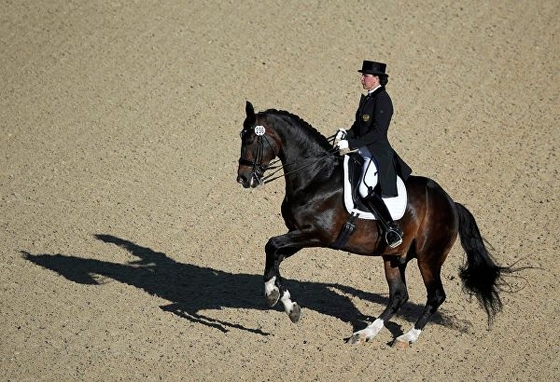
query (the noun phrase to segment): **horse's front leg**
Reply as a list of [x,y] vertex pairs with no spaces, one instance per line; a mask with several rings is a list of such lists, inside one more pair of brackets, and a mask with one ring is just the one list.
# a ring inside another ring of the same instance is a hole
[[301,312],[299,305],[291,299],[291,295],[287,288],[283,285],[279,270],[281,262],[286,258],[298,252],[303,246],[300,244],[303,237],[299,231],[292,231],[287,234],[271,238],[265,246],[266,259],[264,275],[265,289],[265,296],[269,305],[274,307],[280,301],[283,305],[285,311],[293,323],[298,322]]

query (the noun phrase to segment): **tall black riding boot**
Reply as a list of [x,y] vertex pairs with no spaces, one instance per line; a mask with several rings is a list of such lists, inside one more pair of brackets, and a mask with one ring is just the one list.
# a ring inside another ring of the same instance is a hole
[[384,235],[386,243],[392,248],[399,246],[402,242],[403,233],[399,226],[394,221],[391,216],[385,203],[379,194],[373,191],[368,194],[364,201],[376,217],[384,230]]

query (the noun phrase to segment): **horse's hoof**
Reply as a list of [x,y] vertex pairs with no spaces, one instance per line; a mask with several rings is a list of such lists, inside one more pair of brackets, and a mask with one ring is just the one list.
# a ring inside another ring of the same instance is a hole
[[396,349],[403,350],[411,348],[410,347],[410,343],[407,341],[397,340],[393,343],[392,347]]
[[272,290],[270,294],[266,295],[266,297],[268,304],[270,307],[274,307],[278,302],[280,298],[280,294],[278,290],[274,289],[276,290]]
[[367,338],[362,333],[356,332],[358,333],[354,333],[348,340],[347,343],[350,344],[362,344],[366,342],[367,342]]
[[297,323],[299,321],[301,314],[301,309],[297,303],[294,303],[292,308],[289,314],[288,314],[290,319],[293,323]]

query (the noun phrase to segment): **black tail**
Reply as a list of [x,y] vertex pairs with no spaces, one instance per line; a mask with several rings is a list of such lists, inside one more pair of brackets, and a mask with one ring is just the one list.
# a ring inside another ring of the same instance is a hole
[[500,286],[502,274],[507,268],[501,267],[496,264],[485,246],[477,224],[472,214],[468,211],[466,207],[459,203],[455,203],[457,212],[459,217],[459,234],[462,246],[467,256],[466,262],[460,269],[460,277],[462,280],[464,290],[471,295],[475,295],[478,300],[487,313],[489,325],[491,325],[495,315],[501,311],[502,307],[502,303],[499,294],[501,290]]

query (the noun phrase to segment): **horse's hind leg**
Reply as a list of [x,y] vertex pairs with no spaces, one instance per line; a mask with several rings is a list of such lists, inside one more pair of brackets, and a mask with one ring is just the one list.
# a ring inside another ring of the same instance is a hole
[[406,263],[401,263],[393,256],[385,256],[384,261],[385,274],[389,287],[389,302],[386,308],[378,318],[364,329],[354,333],[348,342],[353,344],[367,342],[376,336],[381,330],[385,324],[399,309],[408,299],[408,294],[406,284],[405,275]]
[[[441,280],[441,269],[443,260],[431,258],[427,259],[419,258],[418,265],[427,290],[427,302],[421,315],[414,325],[412,329],[397,338],[394,346],[404,348],[417,341],[420,334],[431,317],[445,300],[446,297]],[[446,254],[442,256],[445,260]]]

